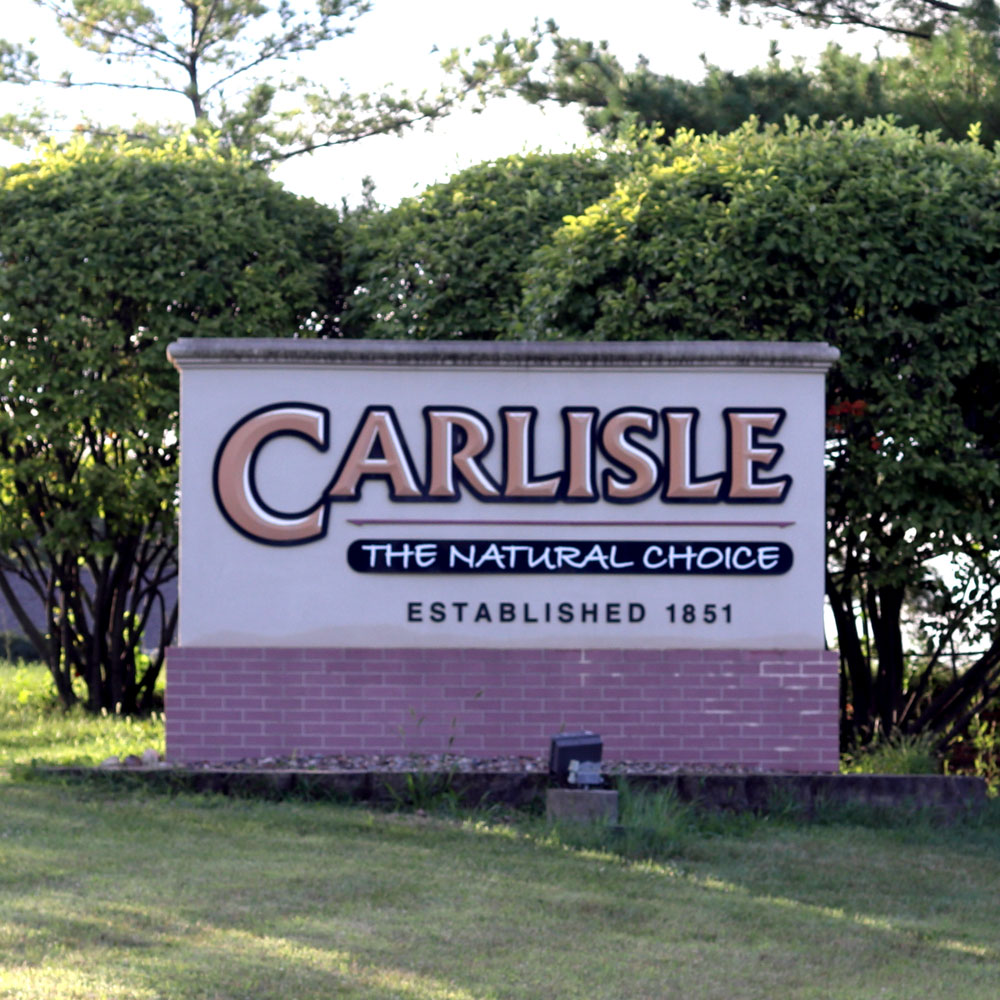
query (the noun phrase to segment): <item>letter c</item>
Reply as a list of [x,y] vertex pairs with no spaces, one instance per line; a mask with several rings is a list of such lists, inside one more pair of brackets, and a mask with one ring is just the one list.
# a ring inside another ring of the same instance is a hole
[[327,409],[303,403],[281,403],[264,407],[247,415],[230,429],[216,453],[213,481],[215,498],[221,512],[235,529],[252,540],[271,545],[295,545],[321,538],[325,535],[328,506],[324,497],[301,513],[284,513],[273,510],[264,503],[257,489],[255,475],[257,458],[264,445],[274,437],[288,435],[304,439],[321,451],[327,451],[329,434],[329,414]]
[[648,546],[643,553],[642,562],[645,569],[658,569],[666,565],[667,561],[663,554],[663,550],[661,546],[653,544]]

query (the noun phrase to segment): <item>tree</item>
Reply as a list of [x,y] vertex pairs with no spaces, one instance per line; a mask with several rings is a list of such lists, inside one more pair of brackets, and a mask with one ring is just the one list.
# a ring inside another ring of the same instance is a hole
[[[177,377],[164,356],[168,344],[178,337],[320,335],[340,310],[341,227],[335,211],[289,194],[258,170],[180,141],[155,149],[127,146],[93,148],[80,140],[61,150],[51,146],[38,161],[0,172],[0,593],[10,602],[27,637],[43,652],[63,703],[75,702],[74,675],[86,682],[89,709],[148,710],[165,649],[172,639],[177,609],[166,606],[163,587],[176,573]],[[26,581],[45,606],[46,626],[38,629],[14,598],[10,582],[15,575]],[[146,631],[154,610],[159,609],[159,635]],[[143,644],[154,651],[148,663],[140,654]]]
[[847,55],[834,45],[826,49],[816,73],[807,72],[801,59],[790,66],[782,66],[777,47],[773,43],[768,63],[741,75],[707,63],[704,78],[699,84],[655,73],[643,57],[633,70],[626,70],[603,42],[598,44],[554,33],[554,56],[541,75],[527,76],[518,85],[519,94],[532,103],[554,101],[564,106],[578,104],[590,131],[612,139],[633,122],[646,129],[659,129],[664,137],[673,135],[680,127],[698,132],[730,132],[753,115],[764,123],[781,122],[790,115],[805,120],[815,115],[824,120],[847,118],[859,120],[884,113],[892,106],[882,97],[882,64],[866,64],[860,57]]
[[697,0],[700,6],[715,6],[722,14],[728,14],[736,7],[748,17],[754,16],[748,12],[757,11],[757,18],[783,22],[799,21],[814,27],[845,26],[851,28],[866,28],[905,38],[926,40],[956,24],[964,24],[977,31],[992,34],[1000,27],[1000,12],[994,0],[881,0]]
[[[974,123],[981,123],[980,138],[989,145],[1000,137],[1000,5],[994,0],[715,0],[714,4],[724,14],[738,6],[745,16],[762,20],[795,21],[819,28],[836,25],[877,30],[908,41],[909,54],[881,61],[885,109],[897,115],[902,123],[938,129],[947,137],[963,138]],[[707,7],[713,0],[700,0]]]
[[886,107],[904,124],[915,124],[926,130],[936,130],[945,138],[964,139],[975,126],[979,140],[989,148],[1000,139],[1000,53],[994,40],[961,24],[956,24],[927,41],[915,41],[910,44],[908,53],[881,62],[882,90]]
[[555,101],[563,105],[579,105],[588,129],[611,139],[633,123],[648,129],[660,129],[665,141],[681,127],[703,133],[732,131],[752,116],[764,123],[782,123],[789,115],[804,121],[814,117],[822,121],[855,120],[892,114],[901,125],[917,125],[926,130],[938,130],[945,138],[964,139],[977,123],[981,142],[989,146],[1000,137],[1000,58],[993,40],[959,22],[929,40],[912,39],[907,54],[865,60],[831,44],[821,55],[815,70],[807,70],[801,59],[784,66],[773,43],[768,63],[740,75],[708,63],[702,82],[694,83],[655,73],[643,58],[633,70],[626,70],[606,46],[553,33],[556,53],[540,74],[526,75],[517,87],[523,97],[532,102]]
[[472,167],[385,212],[363,214],[348,246],[345,263],[352,292],[346,300],[342,331],[345,336],[490,339],[507,334],[521,299],[520,276],[533,249],[545,241],[566,215],[576,214],[612,190],[616,178],[628,168],[624,152],[590,150],[563,154],[517,155]]
[[[895,729],[933,731],[946,742],[1000,689],[1000,624],[995,601],[1000,571],[994,543],[1000,532],[1000,405],[994,388],[1000,375],[1000,214],[998,154],[973,143],[950,143],[887,124],[767,127],[752,122],[725,137],[679,133],[661,154],[618,186],[615,193],[564,224],[536,254],[525,275],[524,334],[536,338],[825,340],[842,349],[842,360],[829,379],[827,595],[836,621],[842,667],[844,738],[849,745]],[[986,642],[982,653],[948,671],[944,660],[956,635]],[[907,644],[906,605],[922,602],[923,646]],[[951,559],[957,578],[946,582],[933,572],[939,558]]]
[[[0,80],[31,85],[46,84],[62,87],[104,88],[176,95],[186,104],[191,118],[178,126],[141,123],[131,126],[84,123],[84,130],[94,134],[128,132],[133,139],[152,138],[193,128],[201,135],[218,134],[222,148],[246,151],[266,166],[294,156],[380,134],[399,134],[419,124],[433,124],[473,91],[483,97],[494,90],[503,90],[523,58],[532,59],[535,41],[502,36],[478,58],[464,64],[456,50],[444,60],[457,82],[433,94],[339,92],[284,70],[289,61],[318,49],[354,30],[354,21],[370,9],[370,0],[306,0],[297,9],[287,0],[274,5],[255,0],[158,0],[157,4],[133,0],[33,0],[54,15],[67,38],[95,56],[95,78],[80,80],[67,73],[46,76],[35,52],[8,42],[0,42]],[[36,112],[34,123],[8,122],[8,138],[34,140],[48,125]],[[129,78],[115,77],[114,66],[128,66]]]

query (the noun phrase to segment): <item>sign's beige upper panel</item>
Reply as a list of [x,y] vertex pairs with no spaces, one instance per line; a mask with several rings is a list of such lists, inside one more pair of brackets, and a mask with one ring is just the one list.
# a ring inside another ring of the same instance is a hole
[[701,647],[820,648],[822,636],[824,375],[838,353],[823,344],[729,343],[554,344],[264,340],[188,340],[169,349],[182,377],[181,643],[188,645],[624,648]]

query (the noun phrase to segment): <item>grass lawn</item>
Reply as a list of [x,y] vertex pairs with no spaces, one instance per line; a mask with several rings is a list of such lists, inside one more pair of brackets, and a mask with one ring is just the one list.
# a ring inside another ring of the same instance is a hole
[[[387,814],[323,803],[270,803],[105,790],[38,779],[14,763],[24,760],[26,732],[51,733],[44,759],[91,759],[156,744],[143,729],[134,744],[109,746],[131,728],[125,720],[83,720],[71,731],[39,704],[12,694],[12,668],[0,671],[0,796],[0,998],[260,998],[394,998],[552,1000],[563,998],[824,998],[990,998],[1000,995],[1000,817],[995,800],[980,818],[946,826],[914,820],[802,824],[790,819],[712,819],[666,803],[647,860],[626,860],[609,851],[577,846],[539,820]],[[88,723],[96,746],[87,748]]]
[[67,713],[57,706],[50,677],[46,668],[39,664],[7,664],[0,660],[0,769],[16,764],[28,764],[34,761],[44,764],[96,764],[113,755],[122,756],[151,748],[164,753],[164,729],[162,716],[141,719],[110,715],[94,717],[78,707]]

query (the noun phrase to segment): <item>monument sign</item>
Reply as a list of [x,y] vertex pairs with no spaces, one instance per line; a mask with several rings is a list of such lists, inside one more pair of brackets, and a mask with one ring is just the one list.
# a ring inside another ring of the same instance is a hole
[[823,650],[824,486],[824,375],[837,353],[825,345],[770,343],[426,343],[286,340],[181,340],[169,352],[182,377],[180,649],[317,650],[580,650],[815,650]]

